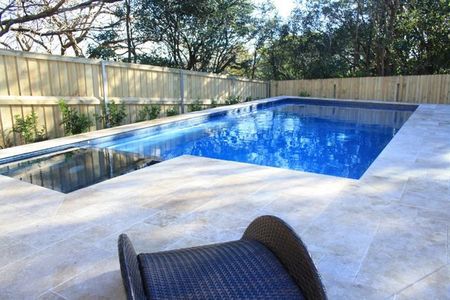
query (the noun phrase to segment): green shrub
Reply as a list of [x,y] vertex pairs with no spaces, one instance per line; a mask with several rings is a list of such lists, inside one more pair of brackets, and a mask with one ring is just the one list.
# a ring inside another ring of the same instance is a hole
[[86,114],[80,113],[74,108],[70,108],[64,100],[60,100],[58,103],[60,109],[63,117],[61,123],[64,127],[64,131],[66,135],[71,135],[83,133],[88,131],[93,124],[92,120]]
[[19,115],[14,115],[15,123],[13,127],[13,132],[18,133],[21,139],[24,143],[28,143],[40,141],[45,139],[45,130],[43,126],[40,130],[37,125],[38,118],[37,113],[33,111],[32,113],[28,114],[24,118]]
[[198,99],[196,100],[192,102],[194,103],[188,104],[188,108],[189,112],[199,111],[203,109],[201,101]]
[[111,100],[111,101],[107,103],[107,107],[108,115],[104,110],[101,115],[95,114],[95,118],[102,123],[104,127],[113,127],[121,125],[127,116],[125,104],[123,102],[119,104],[116,104],[114,100]]
[[144,105],[144,106],[138,113],[138,118],[137,120],[138,122],[148,120],[152,120],[158,118],[159,114],[160,114],[161,108],[159,105]]
[[172,107],[168,109],[167,108],[166,114],[169,118],[169,116],[174,116],[179,114],[178,108],[175,106]]
[[4,149],[14,146],[14,142],[13,144],[11,137],[10,139],[10,135],[12,134],[12,131],[9,131],[4,137],[4,144],[2,145],[0,145],[0,149]]
[[245,98],[244,102],[249,102],[253,100],[254,99],[250,96],[249,96]]
[[211,108],[214,108],[218,106],[218,101],[216,99],[212,99],[211,102]]
[[312,95],[306,91],[301,91],[298,96],[301,97],[309,97]]
[[227,105],[231,105],[241,103],[241,100],[239,96],[228,96],[226,100],[225,99],[225,104]]

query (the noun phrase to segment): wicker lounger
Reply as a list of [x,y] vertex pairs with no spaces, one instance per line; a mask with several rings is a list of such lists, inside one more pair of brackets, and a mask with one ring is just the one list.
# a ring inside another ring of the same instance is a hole
[[253,221],[246,230],[241,240],[224,243],[177,250],[137,255],[128,237],[124,234],[120,235],[118,244],[121,269],[122,276],[128,299],[315,299],[326,299],[326,295],[318,273],[302,241],[288,225],[278,218],[271,216],[262,216]]

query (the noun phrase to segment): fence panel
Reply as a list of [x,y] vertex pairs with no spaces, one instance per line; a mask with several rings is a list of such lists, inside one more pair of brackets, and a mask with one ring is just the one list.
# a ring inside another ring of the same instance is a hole
[[[208,107],[213,101],[220,105],[230,96],[238,96],[242,99],[258,99],[270,96],[308,94],[315,97],[375,100],[417,103],[429,103],[450,104],[450,75],[399,76],[383,77],[342,78],[311,80],[270,81],[270,89],[267,82],[207,73],[144,65],[113,62],[106,62],[106,78],[103,78],[101,61],[81,58],[74,58],[5,50],[0,50],[0,147],[20,144],[19,136],[12,132],[15,122],[15,116],[23,117],[32,112],[37,112],[39,127],[43,127],[49,139],[65,135],[61,126],[61,116],[57,103],[59,99],[65,99],[68,104],[89,115],[94,120],[94,114],[99,114],[102,110],[104,97],[103,92],[103,79],[106,83],[107,99],[125,102],[127,114],[127,122],[134,122],[138,119],[140,110],[147,104],[156,104],[161,105],[162,116],[170,108],[181,109],[181,100],[186,106],[198,100],[204,107]],[[101,123],[96,120],[90,130],[101,129]]]
[[418,103],[450,104],[450,75],[445,74],[441,75],[400,76],[384,77],[339,78],[333,79],[299,80],[271,81],[271,96],[289,95],[296,96],[308,94],[313,97],[335,98],[340,99],[372,100],[391,101],[397,102]]
[[[101,129],[100,121],[94,120],[94,114],[100,114],[103,106],[103,81],[101,61],[81,58],[75,58],[5,50],[0,50],[0,147],[16,145],[21,143],[19,136],[13,132],[16,116],[23,118],[32,112],[37,113],[39,129],[43,128],[47,138],[61,137],[65,134],[61,124],[61,114],[57,104],[59,99],[63,99],[71,106],[77,108],[80,112],[89,114],[94,123],[90,130]],[[147,104],[157,104],[161,106],[161,116],[170,108],[180,109],[181,99],[186,105],[198,100],[206,109],[214,99],[218,104],[223,104],[228,96],[239,96],[244,99],[249,97],[253,99],[268,97],[266,82],[206,73],[143,65],[112,62],[106,62],[106,87],[108,101],[112,100],[124,102],[126,106],[127,118],[126,123],[134,122],[138,120],[140,110]]]

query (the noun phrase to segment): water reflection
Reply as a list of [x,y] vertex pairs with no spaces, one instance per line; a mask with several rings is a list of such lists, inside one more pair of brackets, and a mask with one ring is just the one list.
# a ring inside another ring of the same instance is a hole
[[65,193],[67,193],[88,186],[158,162],[158,160],[153,158],[145,158],[137,154],[125,152],[116,151],[109,149],[100,149],[91,148],[87,149],[74,149],[38,158],[13,163],[0,167],[0,174],[6,175],[14,178]]
[[383,149],[412,112],[391,110],[365,109],[349,107],[286,104],[243,115],[230,115],[212,120],[206,123],[154,136],[136,136],[114,142],[114,145],[107,145],[113,149],[137,153],[144,156],[155,156],[167,159],[187,154],[305,171],[351,178],[359,178]]

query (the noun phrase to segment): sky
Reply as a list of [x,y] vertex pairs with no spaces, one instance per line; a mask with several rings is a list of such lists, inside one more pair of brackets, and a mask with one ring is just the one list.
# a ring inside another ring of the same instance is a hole
[[289,16],[291,12],[294,7],[294,0],[273,0],[273,2],[279,13],[281,17],[286,18]]

